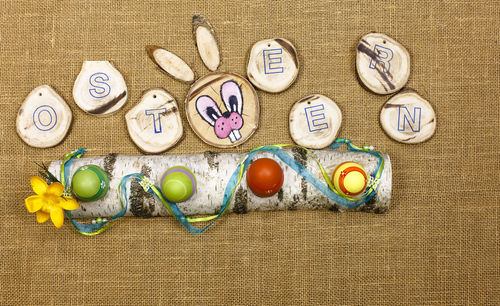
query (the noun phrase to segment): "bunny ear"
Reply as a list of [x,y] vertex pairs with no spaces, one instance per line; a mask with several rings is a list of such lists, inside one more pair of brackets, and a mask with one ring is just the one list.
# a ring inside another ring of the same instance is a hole
[[206,95],[204,95],[197,98],[196,103],[196,108],[199,114],[201,115],[202,119],[209,123],[212,126],[214,126],[217,119],[222,116],[220,110],[217,105],[211,97]]
[[243,103],[243,99],[241,90],[238,84],[234,81],[230,80],[222,84],[221,89],[221,96],[224,103],[226,107],[229,112],[235,112],[239,114],[242,114]]

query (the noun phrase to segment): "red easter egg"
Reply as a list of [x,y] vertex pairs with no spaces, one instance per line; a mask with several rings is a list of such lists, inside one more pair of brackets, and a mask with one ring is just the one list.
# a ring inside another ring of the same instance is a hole
[[277,162],[271,159],[267,158],[260,158],[252,163],[248,169],[246,176],[247,184],[251,191],[256,195],[260,197],[269,197],[277,193],[283,185],[284,177],[283,171]]

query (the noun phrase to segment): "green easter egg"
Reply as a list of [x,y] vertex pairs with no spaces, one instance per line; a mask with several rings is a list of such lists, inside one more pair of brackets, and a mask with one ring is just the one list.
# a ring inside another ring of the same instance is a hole
[[88,165],[78,168],[72,178],[72,190],[76,197],[84,201],[94,201],[99,199],[103,197],[107,192],[109,188],[109,179],[105,171],[103,171],[100,167],[93,165]]
[[176,202],[182,202],[188,200],[194,193],[196,189],[196,180],[193,173],[188,169],[184,167],[178,166],[170,168],[166,171],[162,179],[161,184],[163,194],[169,201]]

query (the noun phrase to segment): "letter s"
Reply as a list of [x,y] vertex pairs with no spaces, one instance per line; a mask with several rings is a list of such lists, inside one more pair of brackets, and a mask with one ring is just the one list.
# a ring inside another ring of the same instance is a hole
[[92,74],[89,79],[89,82],[91,86],[96,87],[89,89],[89,91],[90,95],[95,98],[103,98],[107,96],[108,96],[111,91],[111,88],[108,83],[105,83],[110,80],[107,74],[101,72],[97,72],[97,73]]

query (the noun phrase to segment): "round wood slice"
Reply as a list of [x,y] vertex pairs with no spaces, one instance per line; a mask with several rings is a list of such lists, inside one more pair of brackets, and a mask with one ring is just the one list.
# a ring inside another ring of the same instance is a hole
[[144,93],[139,103],[126,114],[125,117],[129,134],[134,143],[143,151],[149,153],[157,153],[162,152],[172,147],[182,138],[183,132],[183,128],[178,106],[176,100],[167,92],[161,88],[149,89]]
[[276,93],[286,90],[295,80],[298,74],[299,66],[296,50],[292,43],[285,39],[280,38],[259,41],[252,46],[249,57],[247,68],[247,74],[250,81],[258,88],[267,92]]
[[259,99],[252,85],[245,79],[238,75],[230,73],[217,73],[209,74],[198,80],[192,85],[186,97],[186,113],[189,124],[195,133],[205,142],[210,145],[221,148],[225,148],[234,147],[243,143],[252,136],[258,126],[260,112]]
[[43,148],[51,147],[57,145],[64,139],[68,132],[72,121],[72,113],[70,108],[61,96],[56,93],[54,89],[47,85],[42,85],[32,90],[25,100],[18,112],[16,123],[17,131],[22,140],[32,147]]
[[216,38],[212,27],[208,20],[201,15],[197,14],[194,15],[192,20],[193,34],[196,45],[200,56],[203,62],[208,69],[212,71],[216,71],[220,63],[220,56]]
[[76,104],[84,111],[90,114],[105,116],[117,111],[126,103],[128,96],[126,84],[122,75],[109,61],[84,61],[82,69],[75,82],[73,89],[73,94]]
[[397,94],[388,100],[383,107],[380,114],[380,120],[382,127],[389,137],[399,142],[411,144],[424,142],[433,136],[436,128],[436,116],[431,104],[416,93],[411,91],[407,91]]
[[381,33],[370,33],[362,37],[357,47],[356,67],[358,76],[363,85],[374,93],[381,94],[390,94],[398,91],[407,83],[410,73],[410,56],[406,48],[391,38]]
[[315,94],[304,98],[295,103],[290,111],[289,120],[290,135],[296,144],[309,148],[316,149],[321,149],[326,147],[332,143],[335,139],[342,122],[342,114],[336,103],[327,97],[319,94]]

